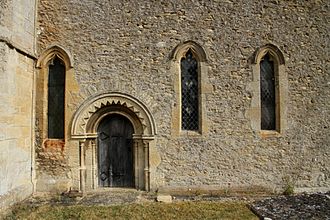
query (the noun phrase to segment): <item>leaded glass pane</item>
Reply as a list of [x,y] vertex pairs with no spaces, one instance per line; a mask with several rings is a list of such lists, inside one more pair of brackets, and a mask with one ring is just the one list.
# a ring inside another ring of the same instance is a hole
[[181,99],[182,105],[182,130],[199,130],[199,122],[198,99],[198,64],[191,51],[189,50],[186,55],[186,56],[181,59],[181,93],[182,101]]
[[271,61],[269,54],[266,54],[262,61],[260,63],[260,77],[261,99],[261,129],[264,130],[275,130],[276,128],[276,114],[275,105],[276,107],[275,100],[275,84],[274,65],[273,61]]
[[64,106],[65,84],[65,67],[61,60],[57,57],[50,63],[49,67],[48,90],[48,138],[64,138]]

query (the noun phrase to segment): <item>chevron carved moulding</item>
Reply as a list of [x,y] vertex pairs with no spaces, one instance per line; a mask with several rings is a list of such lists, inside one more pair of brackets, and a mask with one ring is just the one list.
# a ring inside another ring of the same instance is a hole
[[142,102],[135,98],[126,94],[118,93],[108,93],[104,94],[100,94],[90,98],[83,103],[76,112],[74,116],[72,121],[71,132],[71,139],[77,139],[93,137],[97,135],[96,133],[97,127],[102,118],[110,114],[120,114],[128,118],[132,122],[134,129],[135,134],[139,135],[148,136],[155,136],[156,130],[154,120],[150,112],[147,108]]

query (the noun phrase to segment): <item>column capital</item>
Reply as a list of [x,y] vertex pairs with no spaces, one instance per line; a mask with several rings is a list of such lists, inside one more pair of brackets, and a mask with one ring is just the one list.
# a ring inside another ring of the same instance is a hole
[[86,139],[83,139],[79,140],[79,146],[84,146],[86,142]]

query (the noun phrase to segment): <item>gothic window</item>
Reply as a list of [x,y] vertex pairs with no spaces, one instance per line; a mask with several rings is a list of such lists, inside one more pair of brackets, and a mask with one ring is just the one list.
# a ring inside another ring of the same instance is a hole
[[267,44],[256,51],[252,60],[253,80],[248,87],[251,88],[252,96],[251,103],[251,107],[248,111],[251,119],[251,126],[253,130],[260,132],[261,137],[265,138],[268,137],[274,137],[283,135],[287,124],[287,110],[288,88],[288,78],[285,69],[285,61],[282,52],[275,45]]
[[56,56],[53,60],[51,60],[49,64],[48,85],[48,138],[53,138],[60,139],[64,138],[64,114],[65,92],[65,66],[63,62]]
[[182,130],[199,130],[199,100],[198,95],[199,97],[199,93],[198,86],[199,88],[198,77],[198,63],[193,54],[190,48],[185,55],[181,60],[181,110]]
[[274,63],[268,53],[261,59],[260,64],[260,89],[261,95],[260,93],[261,101],[261,129],[264,130],[276,130],[276,97],[275,84]]
[[193,41],[186,41],[176,46],[172,52],[171,57],[171,71],[174,75],[174,84],[173,84],[175,95],[175,99],[173,100],[172,117],[172,128],[171,133],[175,136],[198,136],[207,134],[207,130],[206,103],[206,99],[205,101],[206,94],[211,92],[211,87],[208,86],[208,73],[207,57],[205,51],[200,45]]

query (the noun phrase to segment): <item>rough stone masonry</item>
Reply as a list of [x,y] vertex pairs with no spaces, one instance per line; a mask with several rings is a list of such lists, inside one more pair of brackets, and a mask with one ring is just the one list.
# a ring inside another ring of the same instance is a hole
[[[23,114],[29,119],[35,117],[27,126],[36,132],[29,134],[35,143],[26,143],[33,151],[36,158],[32,166],[36,170],[35,185],[37,191],[93,190],[98,187],[98,142],[97,125],[105,115],[120,114],[130,119],[135,129],[134,144],[134,175],[136,188],[155,190],[162,188],[180,188],[199,187],[204,189],[243,188],[255,187],[279,192],[289,185],[302,189],[329,189],[330,185],[330,135],[330,115],[329,32],[330,2],[321,0],[309,1],[233,1],[229,0],[199,1],[136,1],[42,0],[37,3],[36,15],[31,11],[29,19],[36,17],[35,37],[22,45],[36,42],[36,69],[32,70],[35,82],[26,89],[37,97],[35,102],[25,99],[34,111],[29,115]],[[271,45],[285,58],[279,74],[285,74],[285,79],[279,82],[279,87],[286,83],[285,96],[279,97],[283,130],[269,136],[253,126],[258,110],[253,107],[259,85],[254,73],[256,66],[253,61],[265,45]],[[177,79],[180,74],[179,61],[172,57],[190,44],[197,50],[205,52],[204,60],[200,64],[200,98],[202,132],[185,132],[174,126],[180,118],[180,84]],[[66,67],[65,104],[65,137],[61,140],[48,139],[47,134],[47,68],[53,56],[60,56]],[[2,179],[10,179],[12,175],[1,172]],[[5,69],[4,58],[0,57],[0,67]],[[21,1],[15,0],[5,2],[21,5]],[[6,6],[1,6],[1,13],[7,11]],[[81,126],[75,130],[75,122]],[[8,163],[0,167],[14,166]],[[22,63],[15,63],[17,69]],[[11,190],[4,190],[2,196]],[[24,27],[29,26],[27,20]]]

